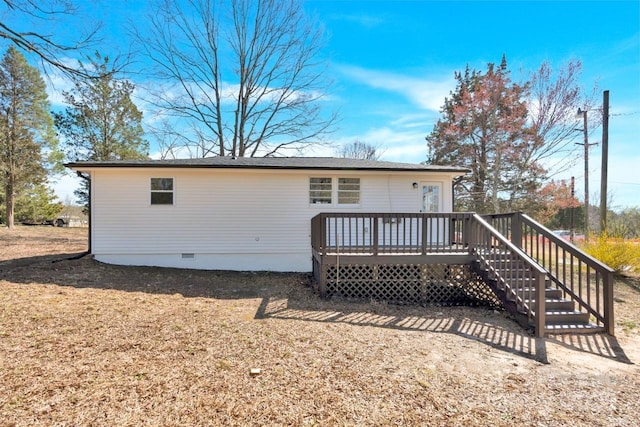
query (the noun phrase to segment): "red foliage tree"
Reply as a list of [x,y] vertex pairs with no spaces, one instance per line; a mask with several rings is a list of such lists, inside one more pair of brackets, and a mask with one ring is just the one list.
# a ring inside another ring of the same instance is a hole
[[430,152],[429,164],[455,164],[469,167],[473,173],[462,181],[457,193],[462,207],[468,210],[484,213],[518,209],[525,204],[530,195],[536,192],[545,176],[545,168],[524,154],[530,152],[535,140],[533,133],[527,122],[527,108],[525,100],[528,94],[527,86],[511,82],[504,56],[499,67],[489,63],[485,73],[466,69],[464,74],[456,72],[457,88],[446,101],[441,111],[443,116],[436,124],[433,131],[427,138]]

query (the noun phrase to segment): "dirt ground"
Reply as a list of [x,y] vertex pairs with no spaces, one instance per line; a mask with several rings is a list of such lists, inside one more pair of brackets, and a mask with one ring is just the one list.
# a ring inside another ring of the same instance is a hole
[[479,308],[394,306],[376,302],[324,301],[315,294],[306,275],[184,270],[104,265],[86,257],[70,259],[86,250],[86,230],[45,227],[20,227],[12,231],[0,229],[0,426],[267,425],[409,425],[637,426],[640,411],[640,284],[634,279],[619,280],[615,285],[616,335],[558,336],[536,339],[501,312]]

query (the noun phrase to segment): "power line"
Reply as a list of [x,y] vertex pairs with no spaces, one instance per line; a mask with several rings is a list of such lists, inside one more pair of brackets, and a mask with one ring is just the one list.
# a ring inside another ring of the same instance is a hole
[[610,114],[610,116],[626,116],[640,114],[640,111],[638,111],[636,112],[622,113]]
[[635,185],[640,186],[640,183],[625,182],[611,181],[609,181],[616,184],[627,185]]

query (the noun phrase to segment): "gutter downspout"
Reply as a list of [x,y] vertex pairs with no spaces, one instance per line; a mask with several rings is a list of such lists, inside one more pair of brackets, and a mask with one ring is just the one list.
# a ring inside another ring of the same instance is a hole
[[464,175],[456,177],[452,181],[452,192],[451,190],[452,198],[452,212],[455,212],[455,186],[461,182],[464,178]]
[[83,179],[88,182],[88,210],[87,214],[88,230],[88,246],[87,244],[88,249],[86,253],[89,256],[92,252],[92,185],[90,175],[88,176],[83,175],[81,171],[77,171],[77,176]]

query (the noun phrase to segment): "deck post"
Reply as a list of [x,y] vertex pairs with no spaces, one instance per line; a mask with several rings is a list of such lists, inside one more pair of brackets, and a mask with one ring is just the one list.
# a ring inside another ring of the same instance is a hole
[[546,330],[546,321],[545,317],[546,313],[545,300],[546,296],[545,281],[545,276],[538,272],[535,272],[535,320],[535,333],[536,337],[544,337]]
[[464,231],[466,242],[468,245],[468,253],[473,254],[476,248],[477,241],[477,224],[474,217],[473,216],[466,218],[465,225],[465,229]]
[[603,294],[604,300],[604,325],[606,333],[611,336],[615,336],[614,308],[613,285],[614,281],[612,272],[607,272],[602,274],[604,285],[604,290]]
[[421,237],[421,254],[426,256],[427,252],[428,230],[428,222],[427,218],[425,214],[422,214],[421,217],[422,222]]
[[327,273],[329,266],[321,260],[320,265],[320,276],[319,285],[318,283],[319,289],[320,297],[324,299],[328,298],[327,297]]
[[522,249],[522,224],[521,217],[522,213],[518,212],[513,214],[511,224],[511,241],[514,245],[520,249]]
[[464,246],[466,246],[467,247],[469,251],[471,251],[472,241],[472,226],[471,228],[472,217],[465,217],[464,219],[462,231],[463,235],[462,238]]
[[377,257],[379,250],[379,224],[380,220],[378,216],[379,215],[373,215],[372,234],[373,242],[372,250],[373,248],[373,255]]
[[318,230],[317,230],[319,234],[321,250],[319,251],[322,256],[326,256],[326,225],[327,219],[325,215],[324,214],[320,214],[318,228]]

